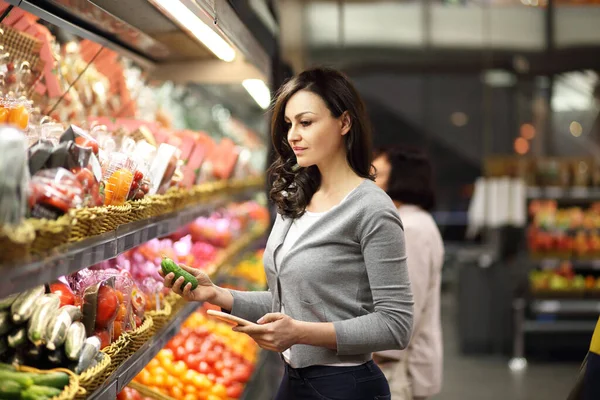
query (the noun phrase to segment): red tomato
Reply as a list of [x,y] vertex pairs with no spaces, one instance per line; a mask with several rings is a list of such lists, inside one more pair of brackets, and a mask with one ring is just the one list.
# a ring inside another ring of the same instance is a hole
[[219,359],[219,355],[217,352],[213,351],[209,351],[206,353],[205,360],[206,362],[212,365],[214,365]]
[[111,339],[109,334],[107,330],[103,330],[101,331],[97,331],[93,334],[96,336],[100,339],[101,345],[101,349],[103,349],[111,344]]
[[252,370],[248,366],[242,365],[240,365],[234,369],[232,373],[231,378],[233,381],[242,382],[242,383],[247,382],[250,378],[252,374]]
[[75,143],[80,146],[83,147],[87,148],[91,148],[94,154],[98,154],[99,148],[98,142],[95,140],[91,138],[87,138],[82,136],[79,136],[75,138]]
[[198,353],[199,349],[198,340],[192,337],[189,337],[185,342],[184,346],[185,350],[189,353]]
[[96,320],[96,325],[101,328],[107,327],[115,318],[117,314],[119,304],[117,296],[114,289],[105,285],[99,288],[98,295],[98,300]]
[[175,350],[174,355],[175,353],[175,359],[179,361],[184,360],[187,354],[185,348],[181,347],[177,347]]
[[201,361],[199,364],[198,368],[198,372],[205,374],[207,374],[212,371],[212,369],[206,361]]
[[50,285],[50,292],[58,295],[60,299],[60,307],[67,305],[75,305],[75,295],[71,290],[69,286],[61,282],[57,282]]
[[243,385],[239,383],[233,383],[228,387],[227,388],[227,397],[230,398],[235,399],[240,398],[243,393],[244,389]]

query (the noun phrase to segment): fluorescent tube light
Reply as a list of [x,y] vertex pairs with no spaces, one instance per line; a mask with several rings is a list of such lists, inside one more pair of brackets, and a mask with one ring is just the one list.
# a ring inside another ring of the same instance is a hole
[[261,79],[247,79],[242,82],[243,86],[246,90],[256,102],[262,109],[266,109],[269,107],[271,100],[270,90],[266,85]]
[[202,43],[221,60],[228,62],[234,61],[235,55],[235,51],[231,45],[212,29],[179,0],[149,0],[156,6],[169,16],[171,19],[179,24]]

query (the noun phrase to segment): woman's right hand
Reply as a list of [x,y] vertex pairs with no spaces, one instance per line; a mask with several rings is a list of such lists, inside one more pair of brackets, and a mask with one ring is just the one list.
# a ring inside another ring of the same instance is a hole
[[201,271],[179,263],[180,267],[195,277],[198,281],[197,289],[191,290],[191,283],[186,284],[182,291],[181,287],[185,280],[181,277],[175,281],[173,281],[175,275],[171,272],[165,276],[161,270],[159,270],[159,274],[164,278],[164,286],[170,288],[175,293],[181,296],[187,301],[210,302],[212,303],[217,294],[217,288],[213,283],[207,274]]

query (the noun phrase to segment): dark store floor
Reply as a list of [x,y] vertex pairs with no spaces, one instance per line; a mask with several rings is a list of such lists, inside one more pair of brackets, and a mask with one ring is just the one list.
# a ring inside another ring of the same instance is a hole
[[565,400],[576,378],[580,364],[576,362],[536,362],[530,359],[528,367],[523,373],[511,373],[508,367],[508,361],[505,357],[479,356],[474,357],[461,355],[458,348],[454,326],[454,316],[455,308],[451,296],[444,294],[442,309],[444,330],[445,350],[444,386],[441,394],[431,400],[561,400]]

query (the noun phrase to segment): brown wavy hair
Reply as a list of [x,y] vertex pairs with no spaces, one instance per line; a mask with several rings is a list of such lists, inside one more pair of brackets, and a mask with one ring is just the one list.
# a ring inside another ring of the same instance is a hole
[[276,204],[279,214],[286,217],[297,218],[303,215],[315,192],[319,189],[321,182],[321,174],[316,166],[302,168],[297,165],[296,157],[287,139],[288,127],[285,121],[285,111],[287,103],[294,94],[302,90],[309,91],[321,97],[334,118],[338,118],[347,111],[351,122],[351,128],[344,137],[348,164],[358,176],[373,180],[371,128],[365,105],[356,89],[344,74],[330,68],[318,68],[305,71],[293,77],[282,86],[277,95],[272,114],[271,135],[276,157],[269,170],[271,186],[270,198]]

